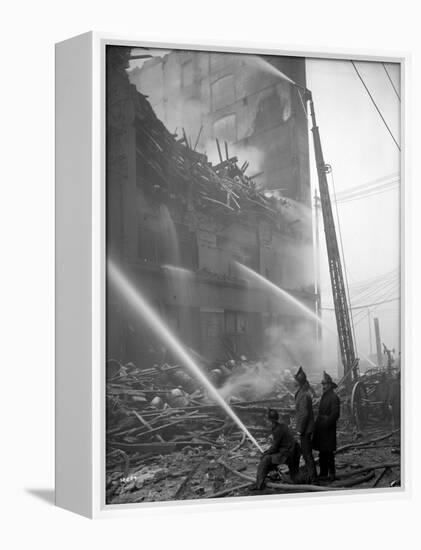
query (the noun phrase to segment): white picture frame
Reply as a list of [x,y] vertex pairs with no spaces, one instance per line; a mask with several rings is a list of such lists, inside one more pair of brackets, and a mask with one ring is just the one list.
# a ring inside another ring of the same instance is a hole
[[[409,334],[407,323],[408,293],[407,249],[409,164],[408,160],[409,80],[410,56],[406,53],[359,52],[340,50],[298,50],[287,46],[263,45],[259,48],[225,42],[194,44],[150,42],[107,34],[90,32],[57,44],[56,49],[56,505],[91,518],[101,518],[149,511],[158,512],[160,508],[200,506],[211,509],[215,506],[229,508],[262,504],[270,506],[285,505],[304,498],[319,502],[377,498],[380,491],[386,499],[409,493],[410,473],[408,461],[407,413],[409,404],[407,389],[410,383],[410,370],[406,358]],[[402,143],[401,162],[401,262],[402,269],[401,312],[402,371],[404,412],[402,416],[402,485],[400,490],[342,491],[328,495],[314,494],[244,498],[232,498],[227,501],[201,501],[105,505],[105,197],[105,49],[107,45],[205,50],[242,53],[390,62],[400,64],[402,87],[401,128]]]

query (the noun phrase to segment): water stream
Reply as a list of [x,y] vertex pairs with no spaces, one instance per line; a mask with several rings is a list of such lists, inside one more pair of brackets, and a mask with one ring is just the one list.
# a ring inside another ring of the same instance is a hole
[[152,306],[147,301],[139,290],[112,260],[108,260],[108,280],[125,299],[148,324],[149,328],[162,340],[185,367],[189,369],[192,374],[227,414],[237,425],[253,444],[262,452],[261,447],[243,423],[219,393],[190,355],[178,339],[160,317]]
[[244,58],[249,64],[254,66],[267,73],[271,74],[280,78],[284,80],[293,85],[297,85],[294,81],[273,65],[264,59],[260,56],[256,55],[250,56],[244,56]]
[[[306,316],[311,318],[314,320],[337,338],[337,331],[332,329],[329,325],[322,320],[318,315],[289,293],[276,285],[264,277],[260,274],[238,262],[235,263],[241,273],[246,276],[248,280],[252,279],[268,290],[274,293],[278,296],[292,304],[298,309],[300,309]],[[376,366],[365,354],[359,353],[361,357],[368,361],[372,366]]]

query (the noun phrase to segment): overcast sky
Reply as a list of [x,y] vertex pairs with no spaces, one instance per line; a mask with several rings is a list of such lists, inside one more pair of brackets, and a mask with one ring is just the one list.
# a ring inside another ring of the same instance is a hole
[[[350,62],[309,59],[307,63],[307,86],[312,91],[325,160],[332,167],[336,193],[400,172],[399,151],[369,97]],[[399,267],[399,188],[338,205],[344,251],[350,285],[390,272]],[[381,63],[357,62],[355,63],[396,139],[400,144],[400,102]],[[399,303],[395,301],[373,309],[373,316],[379,317],[382,339],[387,345],[399,349]],[[323,302],[329,306],[332,302],[323,229],[321,225],[321,254]],[[358,348],[365,353],[369,352],[369,331],[367,322],[360,313],[356,319],[356,336]],[[377,302],[379,295],[392,298],[398,295],[398,286],[391,284],[382,291],[378,282],[373,288],[373,293],[360,303]],[[400,84],[399,66],[387,64],[387,70],[398,91]],[[312,184],[317,182],[314,159],[311,157]],[[325,319],[334,322],[333,313],[324,312]]]

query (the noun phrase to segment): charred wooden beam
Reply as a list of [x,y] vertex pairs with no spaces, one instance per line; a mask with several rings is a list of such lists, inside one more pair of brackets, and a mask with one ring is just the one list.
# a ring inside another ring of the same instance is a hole
[[217,171],[217,172],[226,167],[232,164],[234,164],[238,162],[238,159],[235,155],[234,157],[228,158],[220,163],[212,167],[214,169],[213,170]]
[[220,147],[219,141],[216,137],[216,143],[219,157],[221,164],[223,161],[223,159]]

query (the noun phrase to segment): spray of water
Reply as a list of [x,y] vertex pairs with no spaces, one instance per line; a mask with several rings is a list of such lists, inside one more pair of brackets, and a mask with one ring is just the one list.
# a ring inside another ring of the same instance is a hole
[[[292,304],[299,309],[309,317],[313,319],[331,333],[337,336],[337,332],[335,331],[328,325],[314,312],[290,294],[267,279],[258,273],[238,262],[236,262],[237,267],[242,273],[246,275],[248,279],[253,279],[261,284],[265,288],[273,292]],[[376,366],[368,357],[361,353],[359,354],[371,364],[371,365]]]
[[238,262],[235,262],[238,268],[249,280],[253,279],[267,289],[281,297],[292,304],[303,312],[307,316],[313,318],[318,323],[322,325],[331,332],[335,333],[332,329],[317,316],[318,315],[290,294],[267,279],[260,274]]
[[178,358],[182,364],[188,368],[195,377],[207,390],[209,394],[221,407],[246,435],[253,444],[262,452],[261,447],[242,422],[211,383],[180,342],[155,311],[144,298],[139,291],[130,281],[113,261],[108,260],[108,273],[109,281],[118,291],[136,310],[139,315],[146,320],[149,326],[156,334],[160,338],[166,343],[171,350]]
[[297,85],[294,81],[282,72],[273,65],[261,57],[256,55],[251,56],[243,56],[249,64],[255,66],[261,70],[267,73],[271,74],[280,78],[290,83],[290,84]]
[[162,267],[167,270],[168,270],[173,273],[180,275],[188,276],[192,276],[194,272],[188,269],[177,266],[167,264],[163,264]]
[[164,240],[170,257],[170,264],[180,265],[180,254],[179,241],[175,224],[167,206],[165,204],[161,204],[159,210],[159,216],[158,218],[160,226],[160,234],[164,236]]

